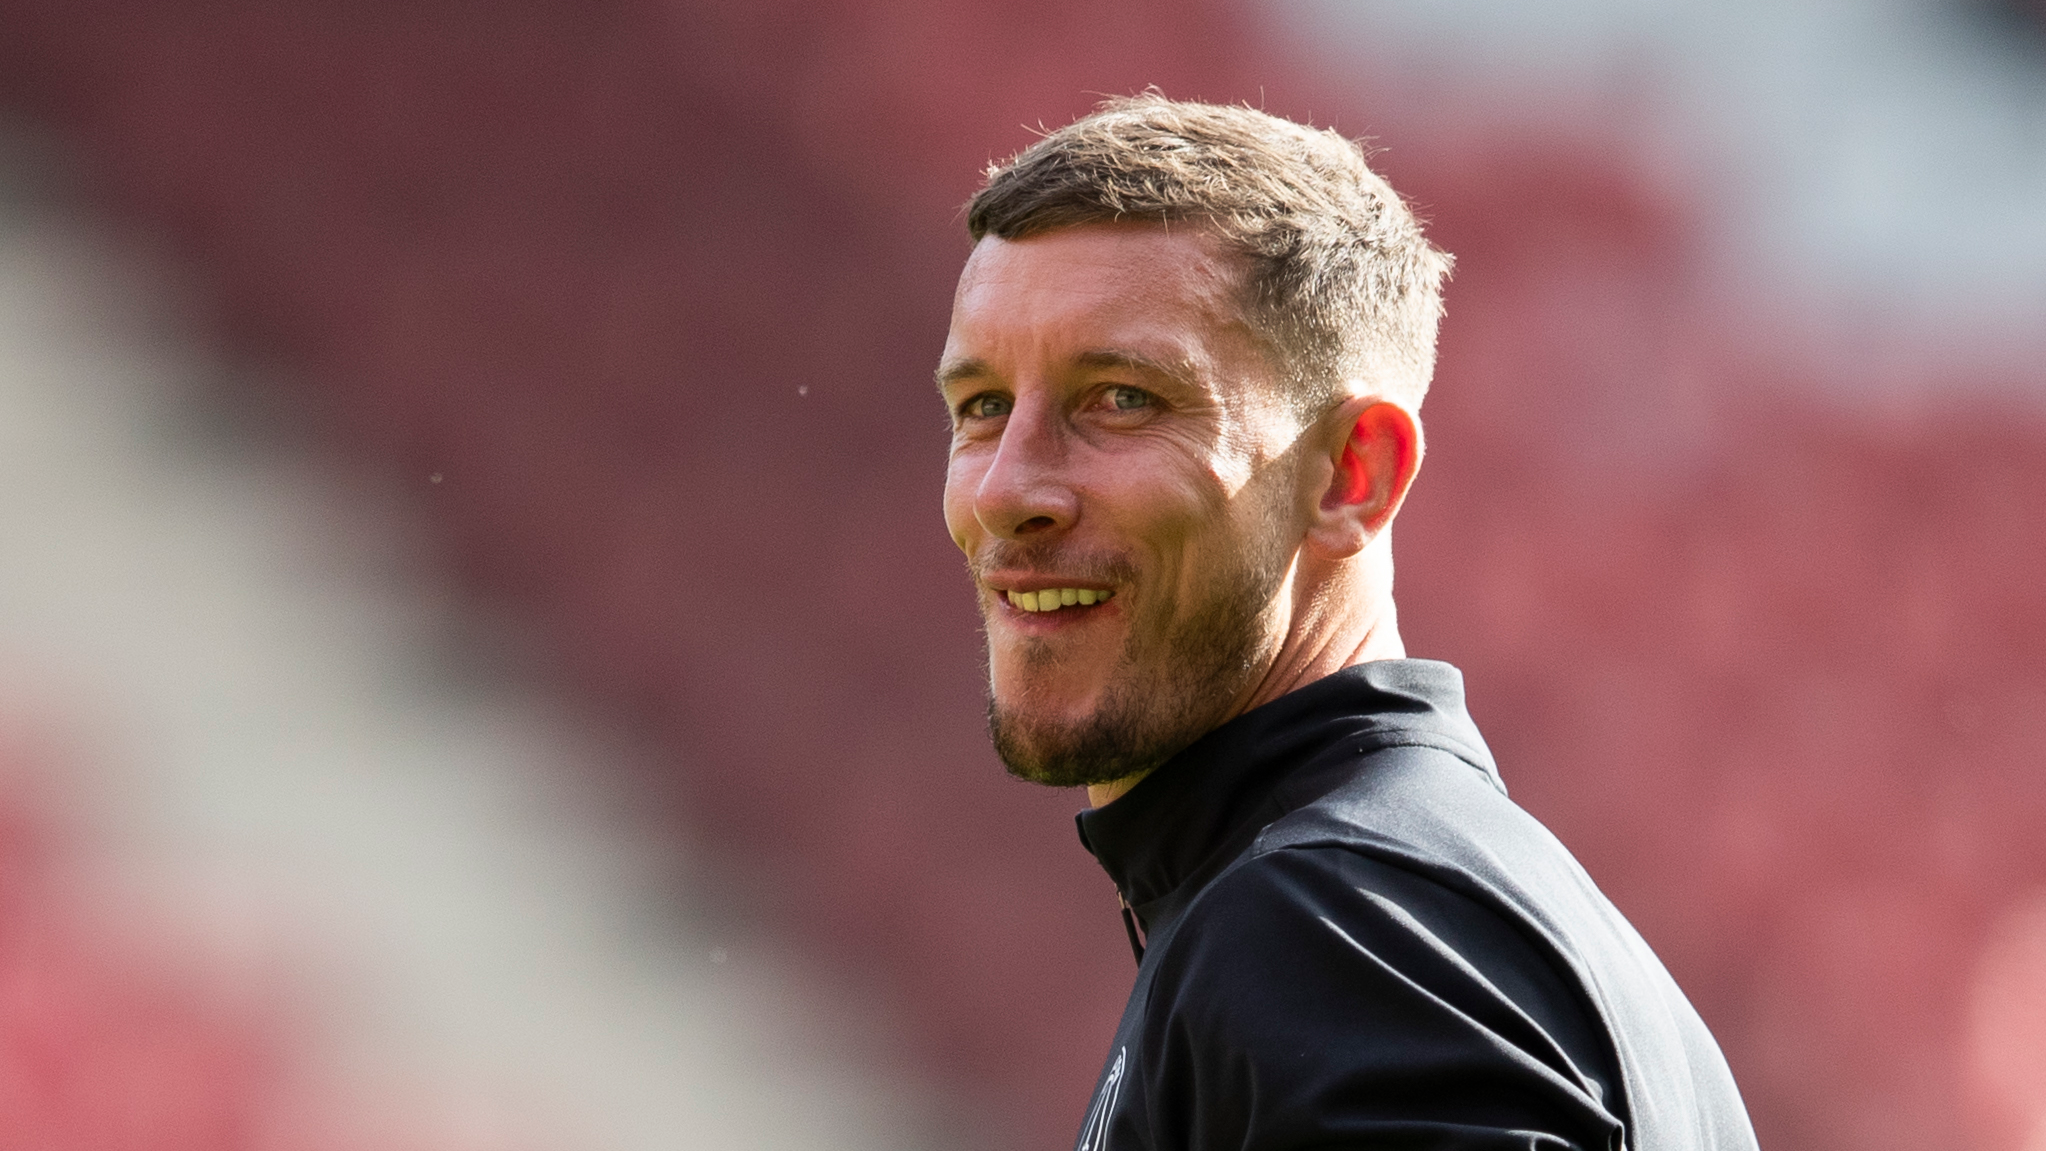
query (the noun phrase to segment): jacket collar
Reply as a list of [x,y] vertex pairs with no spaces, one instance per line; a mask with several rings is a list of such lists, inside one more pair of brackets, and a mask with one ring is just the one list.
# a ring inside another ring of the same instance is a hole
[[1427,660],[1386,660],[1350,666],[1244,714],[1205,734],[1110,804],[1077,814],[1080,839],[1112,878],[1127,903],[1149,931],[1243,851],[1267,824],[1323,795],[1356,773],[1360,755],[1398,744],[1435,747],[1466,761],[1504,791],[1491,755],[1465,708],[1461,673],[1449,664]]

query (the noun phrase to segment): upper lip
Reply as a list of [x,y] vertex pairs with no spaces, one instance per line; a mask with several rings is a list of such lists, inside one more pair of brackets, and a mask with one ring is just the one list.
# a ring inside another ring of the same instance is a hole
[[998,593],[1015,592],[1019,593],[1066,588],[1084,588],[1100,591],[1113,590],[1110,586],[1097,580],[1017,573],[1013,574],[997,573],[984,577],[982,582],[991,590]]

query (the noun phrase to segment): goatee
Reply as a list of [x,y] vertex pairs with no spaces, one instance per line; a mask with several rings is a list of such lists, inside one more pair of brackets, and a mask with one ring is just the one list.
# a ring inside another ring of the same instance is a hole
[[[990,699],[989,728],[996,751],[1011,775],[1050,786],[1069,787],[1103,784],[1150,772],[1228,718],[1227,712],[1271,662],[1277,642],[1264,625],[1263,617],[1284,579],[1286,565],[1276,556],[1252,556],[1198,613],[1149,634],[1134,620],[1098,709],[1084,720],[1068,724],[1036,720]],[[1038,653],[1047,664],[1054,659],[1047,647]]]

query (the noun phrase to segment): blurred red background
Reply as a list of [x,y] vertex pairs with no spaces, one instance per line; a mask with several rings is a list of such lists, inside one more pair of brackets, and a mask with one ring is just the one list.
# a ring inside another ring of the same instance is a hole
[[1510,132],[1301,56],[1238,4],[750,3],[200,3],[187,0],[0,0],[0,100],[62,142],[83,197],[198,270],[224,350],[294,381],[282,393],[223,383],[223,397],[410,487],[469,596],[542,639],[534,673],[658,739],[668,771],[629,782],[668,812],[679,844],[704,845],[730,897],[883,1004],[922,1069],[967,1105],[993,1146],[1066,1142],[1132,974],[1109,886],[1071,836],[1077,798],[1007,781],[985,746],[974,612],[938,515],[944,421],[928,385],[965,239],[958,211],[984,165],[1108,94],[1156,84],[1172,95],[1249,102],[1379,138],[1385,168],[1459,260],[1427,422],[1431,457],[1399,529],[1400,601],[1411,652],[1458,662],[1514,795],[1557,831],[1657,948],[1721,1039],[1768,1148],[2023,1147],[2046,1109],[2046,1022],[2007,1023],[2046,976],[2030,910],[2046,877],[2046,424],[2036,360],[1987,361],[1891,404],[1848,403],[1708,290],[1698,206],[1593,123]]

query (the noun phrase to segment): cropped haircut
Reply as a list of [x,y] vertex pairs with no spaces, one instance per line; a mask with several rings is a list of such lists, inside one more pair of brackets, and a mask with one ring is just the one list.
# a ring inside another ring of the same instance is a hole
[[1385,181],[1369,168],[1363,148],[1333,131],[1314,129],[1246,107],[1174,101],[1149,92],[1104,102],[1092,113],[1044,137],[988,172],[985,184],[967,205],[967,228],[976,242],[989,235],[1015,241],[1066,227],[1116,221],[1188,222],[1204,227],[1244,268],[1243,314],[1301,414],[1311,419],[1335,401],[1344,382],[1356,378],[1368,390],[1418,407],[1432,375],[1443,282],[1452,261],[1427,242],[1413,213]]

